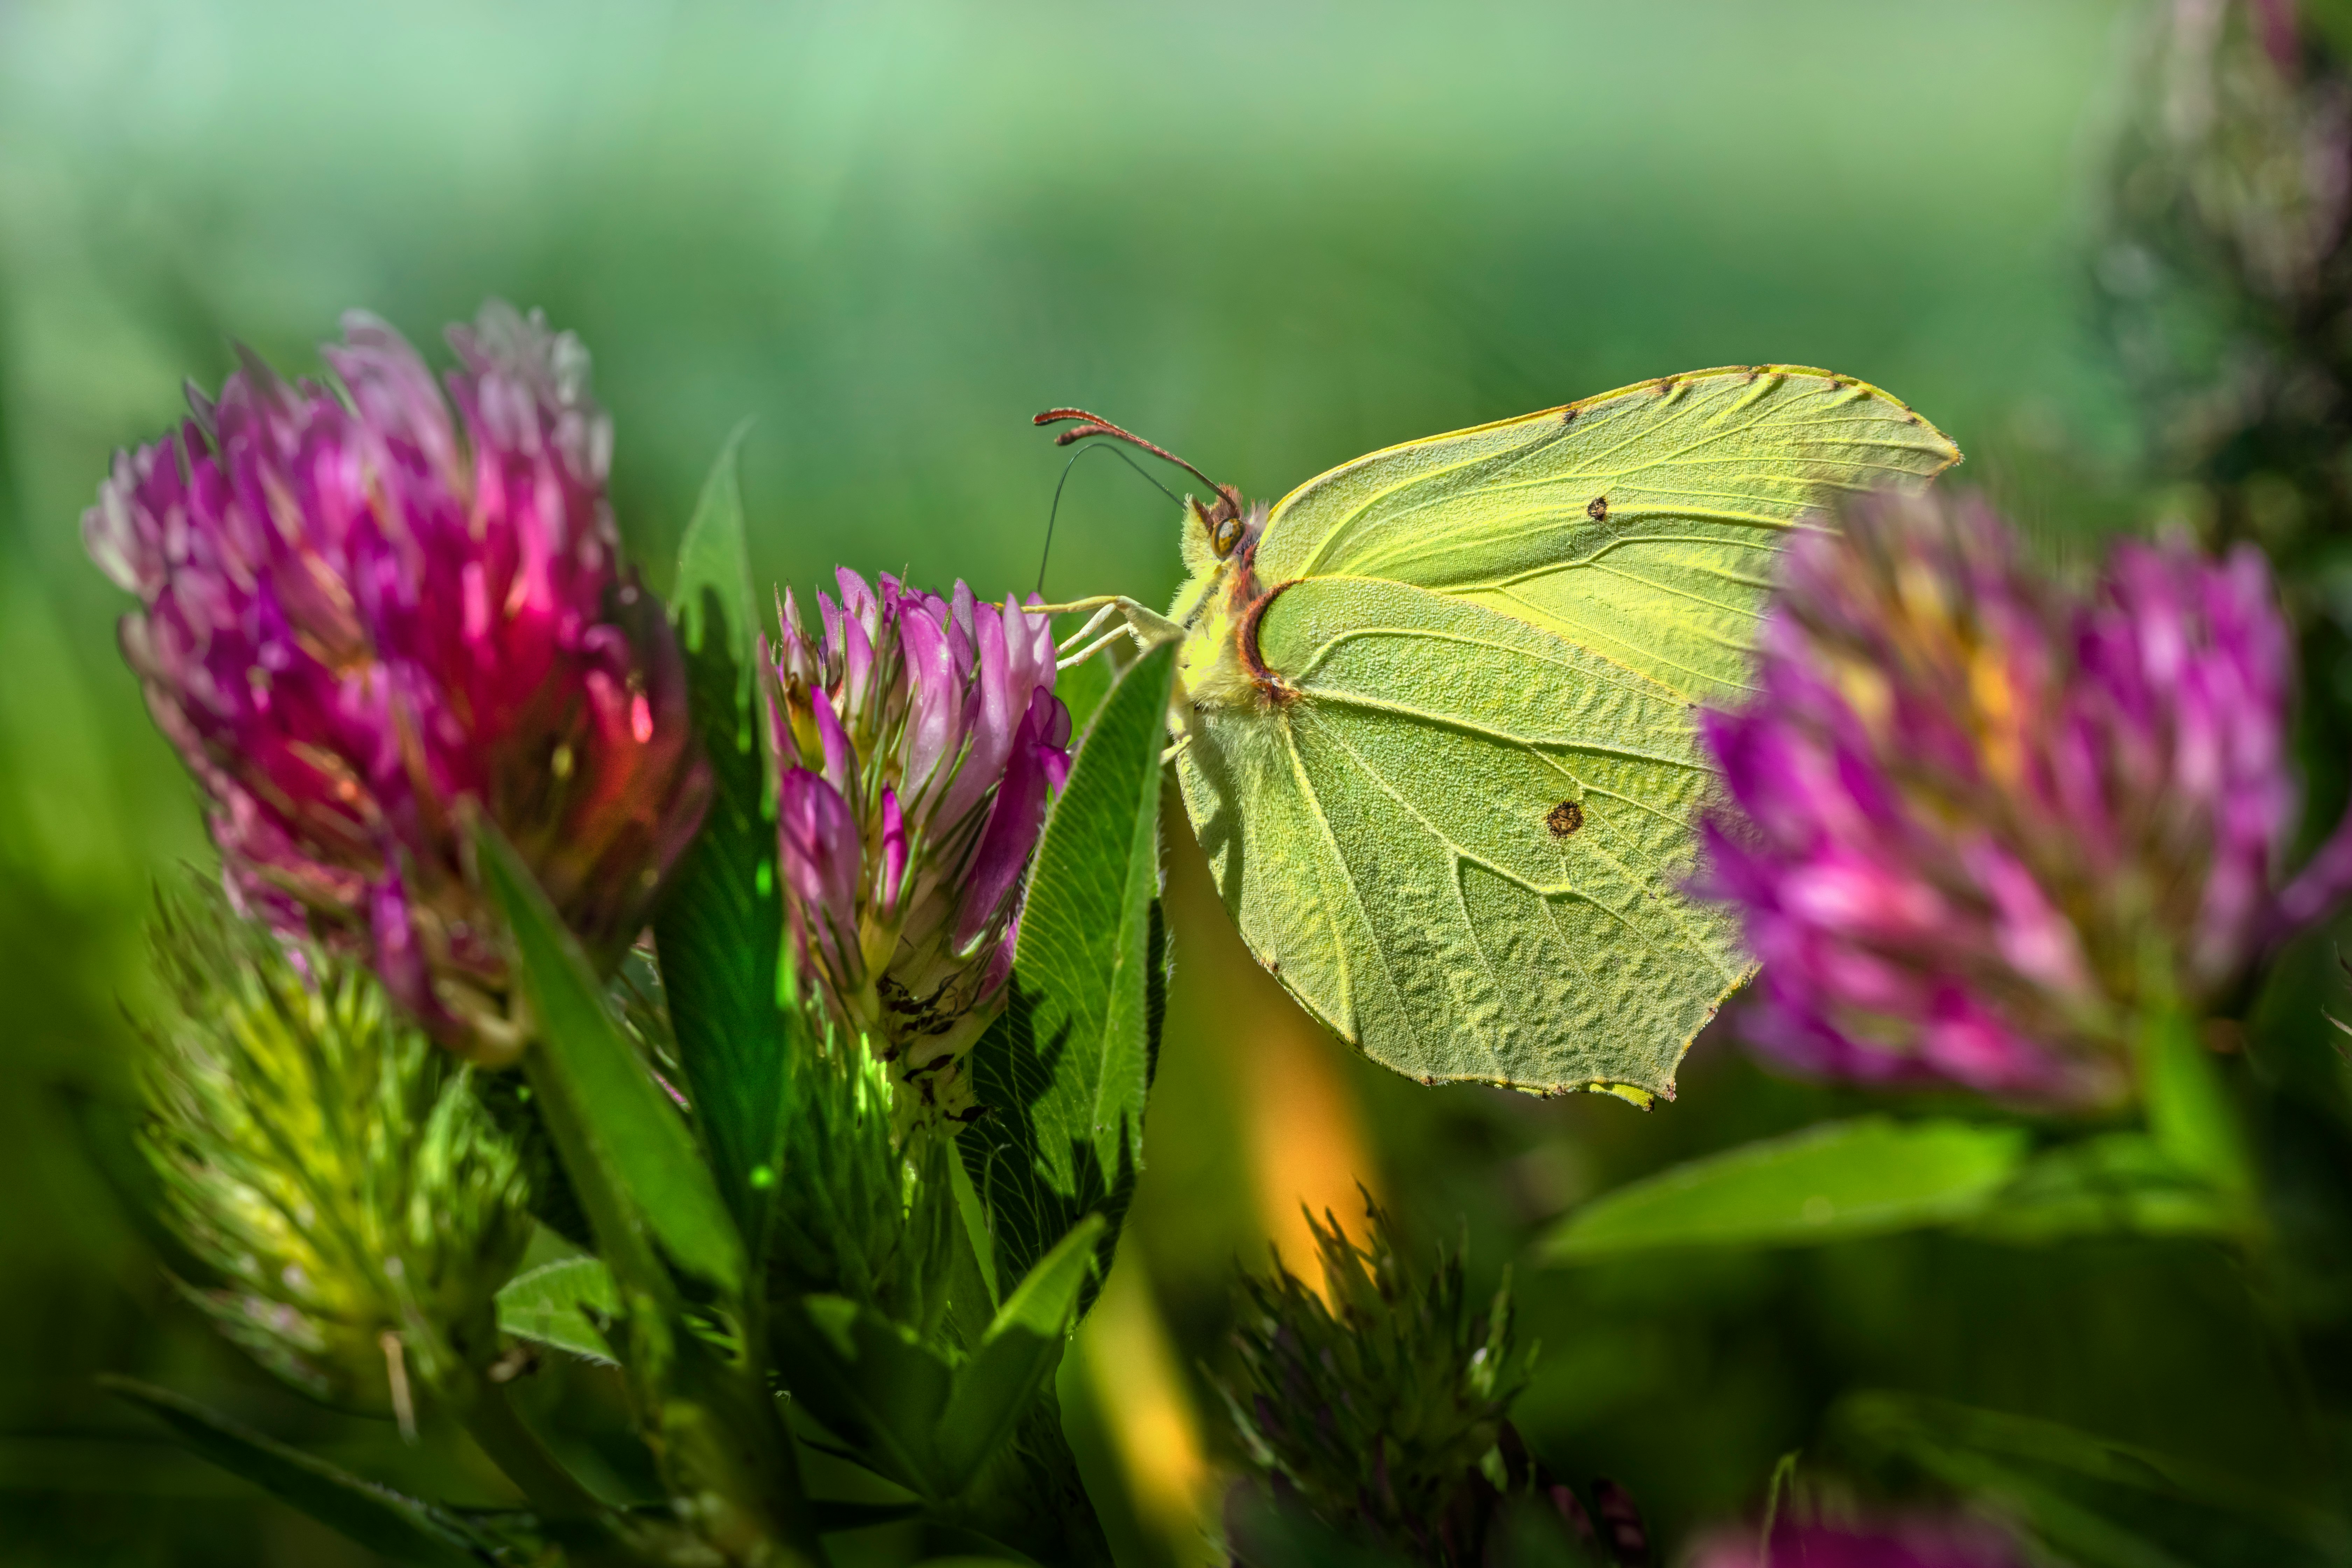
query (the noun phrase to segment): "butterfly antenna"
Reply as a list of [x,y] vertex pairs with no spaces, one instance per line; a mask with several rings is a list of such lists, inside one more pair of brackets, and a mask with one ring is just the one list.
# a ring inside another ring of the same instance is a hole
[[1215,492],[1222,493],[1227,487],[1220,485],[1193,465],[1156,444],[1084,409],[1066,408],[1048,409],[1034,416],[1032,424],[1041,426],[1073,419],[1084,422],[1055,435],[1055,445],[1064,446],[1097,435],[1106,435],[1131,444],[1187,470]]
[[1104,451],[1118,458],[1175,504],[1181,504],[1177,496],[1125,452],[1113,446],[1097,445],[1083,447],[1073,455],[1066,464],[1055,489],[1040,564],[1035,592],[1041,596],[1060,500],[1071,471],[1081,458],[1090,452]]
[[1042,426],[1074,419],[1082,423],[1055,435],[1055,445],[1066,445],[1095,436],[1108,436],[1132,445],[1185,469],[1209,487],[1218,500],[1204,512],[1204,522],[1213,536],[1224,521],[1242,519],[1244,508],[1238,488],[1214,481],[1195,466],[1162,447],[1085,409],[1061,406],[1042,412],[1033,417],[1033,424]]

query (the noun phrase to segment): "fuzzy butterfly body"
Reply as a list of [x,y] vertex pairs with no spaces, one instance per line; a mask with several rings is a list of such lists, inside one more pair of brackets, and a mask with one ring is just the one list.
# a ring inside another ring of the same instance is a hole
[[1696,816],[1718,800],[1718,782],[1696,742],[1695,707],[1738,700],[1777,553],[1847,493],[1923,485],[1959,458],[1943,433],[1875,387],[1817,370],[1768,365],[1706,371],[1641,384],[1559,409],[1387,448],[1313,479],[1270,509],[1244,509],[1228,486],[1212,508],[1187,502],[1188,582],[1165,619],[1128,607],[1139,635],[1181,638],[1171,721],[1187,811],[1250,951],[1316,1018],[1379,1061],[1424,1081],[1479,1081],[1540,1092],[1601,1089],[1643,1102],[1665,1094],[1690,1040],[1753,968],[1729,915],[1689,896]]

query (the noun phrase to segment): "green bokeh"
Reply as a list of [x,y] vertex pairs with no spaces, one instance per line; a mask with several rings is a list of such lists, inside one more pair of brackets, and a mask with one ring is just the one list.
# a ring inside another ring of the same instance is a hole
[[[1054,403],[1096,406],[1263,496],[1364,450],[1687,368],[1765,360],[1823,365],[1881,384],[1944,426],[2032,526],[2060,532],[2109,522],[2133,437],[2084,320],[2078,258],[2123,10],[2089,0],[1684,0],[1680,3],[752,5],[423,3],[406,5],[0,4],[0,1563],[357,1561],[192,1464],[114,1439],[143,1430],[89,1387],[104,1367],[158,1378],[414,1478],[422,1461],[278,1396],[181,1310],[79,1148],[58,1087],[119,1084],[148,880],[170,858],[204,855],[194,802],[110,646],[120,598],[81,559],[76,522],[112,451],[171,420],[182,375],[216,384],[236,338],[301,371],[344,308],[366,306],[424,342],[491,293],[539,307],[587,340],[616,426],[622,526],[658,585],[704,468],[740,416],[759,575],[806,583],[838,562],[1001,594],[1032,585],[1059,457],[1026,417]],[[2295,1479],[2304,1470],[2253,1322],[2218,1258],[2129,1249],[2052,1256],[1906,1241],[1524,1281],[1546,1368],[1527,1406],[1529,1436],[1573,1474],[1619,1473],[1670,1522],[1740,1506],[1842,1385],[1888,1380],[2065,1417]],[[1409,1221],[1469,1229],[1490,1271],[1574,1190],[1821,1113],[1832,1099],[1776,1084],[1718,1051],[1658,1113],[1418,1089],[1350,1063]],[[1213,1354],[1229,1261],[1257,1245],[1213,1052],[1220,998],[1181,979],[1139,1214],[1140,1244],[1189,1355]],[[1171,509],[1113,463],[1073,479],[1045,587],[1164,598],[1178,579]]]

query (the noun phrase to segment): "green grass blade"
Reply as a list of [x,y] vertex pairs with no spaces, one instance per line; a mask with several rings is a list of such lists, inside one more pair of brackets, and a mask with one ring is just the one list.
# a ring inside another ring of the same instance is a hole
[[936,1502],[950,1495],[936,1458],[935,1437],[953,1384],[954,1370],[938,1352],[874,1309],[836,1296],[811,1295],[779,1308],[775,1316],[778,1366],[796,1404],[854,1449],[869,1468]]
[[509,921],[541,1037],[531,1048],[535,1083],[543,1082],[555,1104],[546,1107],[566,1159],[607,1261],[622,1275],[644,1271],[626,1234],[640,1225],[677,1265],[731,1293],[741,1291],[746,1271],[741,1242],[686,1121],[620,1033],[579,944],[562,926],[526,866],[495,828],[485,826],[478,840],[483,871]]

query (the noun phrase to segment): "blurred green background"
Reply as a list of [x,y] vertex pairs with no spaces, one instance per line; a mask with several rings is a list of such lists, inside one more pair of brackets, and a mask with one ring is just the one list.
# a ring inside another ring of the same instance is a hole
[[[353,1551],[160,1446],[90,1384],[102,1368],[167,1381],[387,1476],[421,1463],[380,1433],[309,1412],[210,1339],[79,1151],[72,1096],[121,1091],[150,879],[204,848],[191,795],[112,651],[118,597],[81,559],[77,522],[111,452],[172,420],[183,375],[216,385],[237,339],[302,372],[344,308],[368,307],[424,342],[497,293],[582,334],[616,425],[623,528],[657,585],[703,470],[740,417],[760,574],[805,584],[837,562],[1002,594],[1033,585],[1059,457],[1026,417],[1054,403],[1095,406],[1264,497],[1370,448],[1697,366],[1769,360],[1823,365],[1883,384],[1950,430],[1982,483],[2042,530],[2094,529],[2129,513],[2137,434],[2088,324],[2081,254],[2128,7],[2089,0],[1678,0],[1675,4],[620,5],[420,0],[394,6],[0,0],[0,1563],[363,1562]],[[2301,1492],[2328,1479],[2330,1434],[2284,1394],[2258,1301],[2218,1252],[2120,1243],[2041,1253],[1918,1240],[1517,1279],[1544,1361],[1520,1424],[1562,1474],[1617,1476],[1670,1531],[1743,1509],[1843,1388],[1893,1384],[2066,1420]],[[1069,1389],[1098,1466],[1127,1458],[1125,1544],[1145,1559],[1201,1557],[1180,1510],[1224,1442],[1194,1367],[1218,1355],[1231,1267],[1365,1181],[1424,1243],[1465,1229],[1489,1280],[1547,1218],[1633,1173],[1857,1104],[1766,1079],[1720,1043],[1702,1043],[1677,1103],[1654,1111],[1412,1087],[1355,1060],[1305,1023],[1241,955],[1179,817],[1170,835],[1179,976],[1132,1242]],[[1107,461],[1072,479],[1045,589],[1164,598],[1177,583],[1175,520],[1159,496]]]

